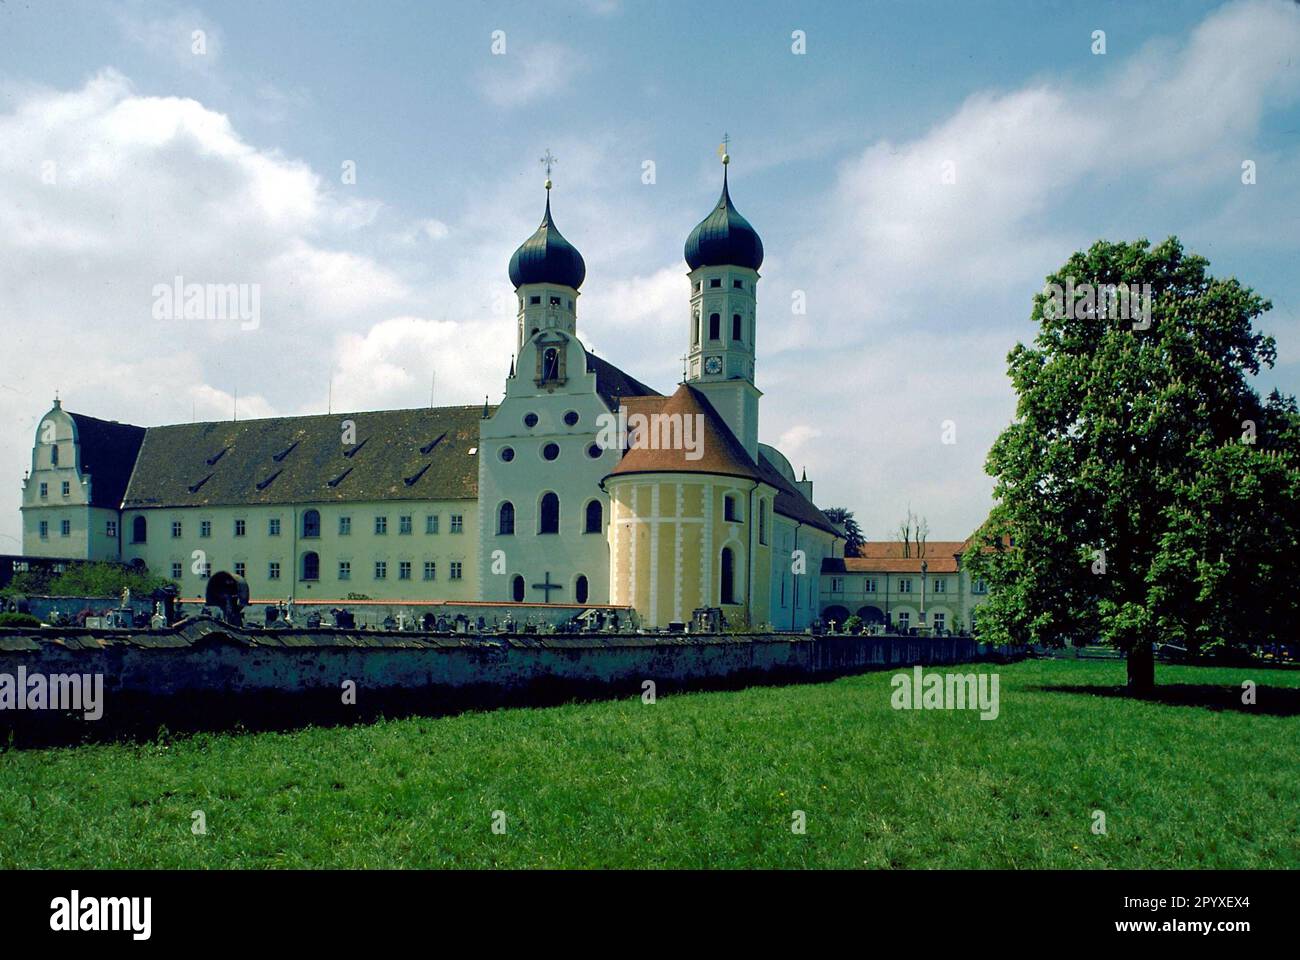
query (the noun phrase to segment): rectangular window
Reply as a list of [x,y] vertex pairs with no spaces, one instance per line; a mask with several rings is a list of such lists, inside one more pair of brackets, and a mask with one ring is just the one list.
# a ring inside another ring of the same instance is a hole
[[43,540],[48,539],[49,533],[49,526],[48,521],[43,520],[39,522],[39,537]]
[[410,535],[413,530],[413,519],[411,515],[403,515],[399,517],[399,535]]
[[459,534],[463,533],[463,515],[459,514],[450,514],[450,533],[455,534]]
[[174,538],[181,538],[183,529],[182,521],[172,521],[171,526],[171,536]]
[[875,578],[866,578],[864,581],[864,593],[877,593],[877,582]]
[[425,561],[423,565],[423,579],[427,581],[433,581],[436,577],[436,564],[432,561]]
[[540,295],[531,295],[529,298],[530,305],[540,305],[541,301]]
[[379,580],[386,579],[387,573],[387,566],[386,561],[376,561],[374,567],[374,579]]
[[738,501],[736,497],[728,495],[724,499],[724,520],[730,522],[740,522],[740,518],[738,508]]
[[987,589],[985,581],[978,579],[972,583],[972,592],[976,594],[985,594]]
[[203,571],[201,575],[204,579],[210,578],[211,575],[212,565],[210,561],[204,563],[203,567]]
[[211,535],[211,521],[205,520],[200,522],[200,538],[209,538]]
[[350,561],[340,561],[338,565],[338,580],[350,580],[351,574],[351,568]]
[[61,536],[66,537],[70,535],[71,529],[71,525],[70,520],[65,519],[60,522],[60,528]]
[[720,288],[722,283],[721,278],[710,278],[710,288]]
[[110,520],[106,522],[106,536],[112,538],[116,538],[118,534],[118,521]]
[[897,615],[898,625],[900,632],[905,633],[910,629],[910,612],[902,612]]
[[242,578],[246,576],[246,563],[241,561],[234,562],[234,573],[238,576]]
[[234,537],[244,537],[246,533],[246,521],[243,519],[236,519],[234,522]]
[[831,591],[835,593],[843,592],[844,582],[842,578],[832,578],[831,583]]
[[61,495],[64,497],[68,497],[70,494],[70,482],[65,480],[61,484]]
[[946,615],[943,613],[935,613],[933,617],[933,627],[936,633],[941,633],[945,630],[946,622]]
[[171,562],[171,576],[173,580],[180,580],[183,575],[183,566],[181,562]]
[[351,520],[350,516],[341,516],[339,519],[339,529],[338,531],[340,536],[346,536],[350,535],[351,529]]
[[374,520],[374,531],[376,535],[386,535],[387,529],[387,516],[376,516]]
[[899,593],[911,593],[911,579],[899,579]]
[[44,499],[48,498],[48,483],[44,482],[39,483],[39,494],[40,498]]
[[272,561],[268,563],[268,579],[273,581],[281,579],[280,578],[281,567],[279,562]]
[[431,534],[435,535],[439,533],[439,514],[426,515],[426,534]]
[[743,290],[744,286],[742,280],[738,279],[733,279],[733,288]]
[[449,578],[452,580],[458,580],[462,579],[462,574],[463,570],[461,561],[452,561],[450,564],[450,569]]
[[268,536],[279,536],[281,533],[281,522],[280,518],[270,518],[268,521]]
[[946,579],[942,578],[935,578],[933,586],[933,591],[936,593],[946,593]]
[[399,561],[399,580],[411,580],[412,563],[408,561]]

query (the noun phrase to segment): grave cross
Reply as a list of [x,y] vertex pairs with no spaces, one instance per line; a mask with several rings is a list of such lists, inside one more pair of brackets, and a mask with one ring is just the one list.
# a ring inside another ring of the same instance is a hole
[[545,583],[533,583],[531,588],[545,591],[544,592],[546,604],[550,602],[550,591],[557,589],[562,589],[562,585],[558,584],[554,584],[550,582],[549,570],[545,575]]

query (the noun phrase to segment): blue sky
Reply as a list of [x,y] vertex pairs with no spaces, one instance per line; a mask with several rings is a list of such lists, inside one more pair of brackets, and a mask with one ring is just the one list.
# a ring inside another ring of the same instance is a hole
[[[910,504],[938,538],[964,538],[990,505],[983,455],[1014,409],[1003,358],[1016,340],[1029,338],[1028,302],[1046,274],[1093,239],[1179,236],[1222,274],[1235,274],[1275,302],[1262,325],[1278,338],[1281,362],[1259,385],[1296,391],[1300,365],[1300,7],[1293,3],[646,3],[558,0],[545,4],[284,3],[0,5],[0,175],[12,189],[0,193],[0,325],[18,364],[0,374],[1,467],[16,481],[0,507],[0,552],[18,532],[18,487],[37,421],[58,387],[72,410],[145,424],[228,417],[238,390],[241,417],[319,412],[332,386],[336,410],[427,404],[470,403],[500,396],[513,336],[506,261],[541,216],[541,153],[555,152],[555,220],[588,261],[578,327],[589,347],[663,391],[678,380],[688,301],[681,242],[717,197],[721,133],[731,134],[733,198],[767,246],[757,323],[763,435],[814,478],[819,503],[854,508],[869,536],[886,537]],[[263,287],[259,329],[151,319],[151,286],[172,278]],[[1257,184],[1241,184],[1242,161],[1257,163]],[[941,422],[952,419],[958,443],[941,445]],[[806,32],[806,54],[791,53],[792,31]],[[1106,54],[1092,53],[1093,30],[1106,31]],[[206,53],[192,52],[192,31],[204,30]],[[495,30],[505,31],[505,55],[491,53]],[[356,184],[340,182],[344,162],[355,162]],[[956,184],[940,183],[943,162],[954,163]],[[791,313],[794,292],[807,297],[807,314]]]

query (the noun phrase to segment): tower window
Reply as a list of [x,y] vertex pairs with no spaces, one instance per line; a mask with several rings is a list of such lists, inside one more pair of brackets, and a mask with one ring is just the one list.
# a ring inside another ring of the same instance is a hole
[[515,532],[515,509],[513,505],[509,500],[500,505],[498,513],[498,527],[497,531],[498,535],[513,535]]
[[709,340],[720,340],[720,315],[717,313],[712,313],[709,319]]
[[561,306],[562,302],[561,297],[557,296],[550,296],[550,305],[557,307]]
[[737,279],[733,281],[733,288],[743,290],[744,286],[742,280]]
[[588,578],[584,575],[580,575],[576,578],[575,585],[575,601],[580,604],[588,602],[589,588]]
[[514,451],[512,447],[506,446],[500,450],[499,456],[502,461],[508,463],[514,459]]
[[536,413],[528,412],[523,419],[524,425],[529,429],[534,428],[537,424],[539,419]]
[[728,494],[724,499],[724,520],[730,522],[742,522],[738,512],[738,502],[736,497]]
[[599,459],[603,452],[601,447],[596,443],[591,443],[587,449],[587,454],[590,459]]
[[603,504],[598,500],[592,500],[587,504],[585,515],[584,533],[593,533],[598,534],[603,531]]
[[579,414],[575,411],[569,411],[565,413],[563,418],[566,425],[571,427],[576,425],[579,421]]
[[732,337],[733,341],[740,341],[743,339],[742,332],[742,318],[740,314],[734,314],[732,321]]
[[542,496],[540,504],[538,534],[559,534],[559,496],[553,492],[547,492]]
[[721,278],[710,278],[710,288],[721,288]]
[[59,462],[59,448],[57,444],[53,444],[50,449],[51,463],[52,466],[58,466]]
[[558,444],[552,442],[546,444],[542,450],[542,454],[545,460],[550,461],[556,460],[560,454],[560,448]]
[[540,305],[541,301],[540,295],[533,295],[529,297],[529,301],[530,305]]

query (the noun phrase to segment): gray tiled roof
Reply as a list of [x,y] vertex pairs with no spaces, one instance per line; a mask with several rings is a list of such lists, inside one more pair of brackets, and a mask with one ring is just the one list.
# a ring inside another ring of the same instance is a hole
[[[483,406],[474,405],[174,425],[148,428],[123,502],[125,508],[312,503],[386,500],[474,499],[477,495],[478,457],[469,453],[478,447]],[[355,445],[342,444],[344,421],[355,422]]]
[[120,506],[145,433],[145,428],[114,421],[107,421],[68,411],[75,425],[82,472],[89,474],[91,479],[91,506],[116,510]]

